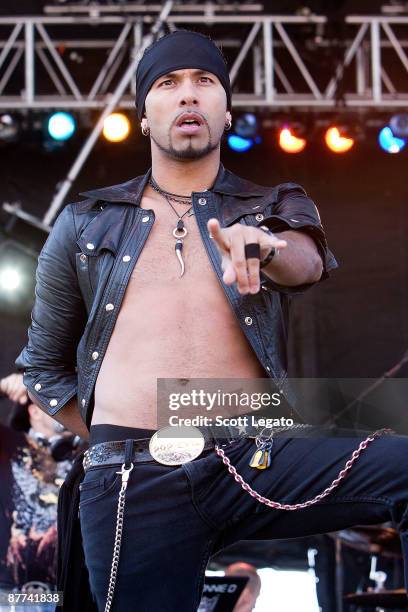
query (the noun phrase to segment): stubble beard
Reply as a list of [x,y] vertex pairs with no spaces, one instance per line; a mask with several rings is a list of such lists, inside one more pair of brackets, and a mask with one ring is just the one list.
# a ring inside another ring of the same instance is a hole
[[194,147],[192,144],[193,135],[188,137],[189,141],[187,148],[178,149],[174,146],[170,130],[168,134],[168,145],[165,146],[156,140],[152,134],[150,134],[151,138],[156,145],[163,153],[172,158],[182,160],[182,159],[189,160],[200,159],[206,156],[214,150],[217,149],[220,143],[215,143],[212,141],[210,129],[209,132],[209,137],[206,145],[201,147]]

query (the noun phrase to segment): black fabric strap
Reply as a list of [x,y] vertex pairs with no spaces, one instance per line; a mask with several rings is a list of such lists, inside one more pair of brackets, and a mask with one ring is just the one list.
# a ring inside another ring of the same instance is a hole
[[[260,262],[260,268],[264,267],[272,260],[275,255],[276,251],[275,247],[272,247],[271,250],[265,258],[261,261]],[[268,234],[272,236],[275,235],[271,232],[267,226],[258,226],[258,229],[261,229],[263,232]]]
[[124,464],[125,462],[125,468],[129,468],[132,462],[133,454],[133,448],[134,440],[132,439],[127,439],[125,443],[125,459]]
[[266,266],[273,258],[275,255],[276,250],[275,247],[272,247],[270,252],[269,253],[260,263],[260,268],[262,268]]

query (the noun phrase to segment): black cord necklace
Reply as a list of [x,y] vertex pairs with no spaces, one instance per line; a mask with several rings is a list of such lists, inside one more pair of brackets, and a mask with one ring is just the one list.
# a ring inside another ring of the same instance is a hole
[[152,176],[149,180],[149,184],[159,193],[169,199],[177,202],[183,204],[191,204],[191,196],[186,196],[172,193],[162,189],[158,185]]
[[[185,264],[182,256],[183,244],[183,240],[187,235],[188,231],[184,224],[183,217],[189,213],[189,217],[195,213],[190,211],[194,208],[191,204],[191,196],[185,196],[165,191],[159,187],[151,176],[149,183],[154,190],[164,197],[179,219],[172,233],[176,240],[175,245],[175,253],[179,261],[181,270],[180,277],[182,277],[185,271]],[[181,204],[188,204],[190,207],[184,214],[180,216],[170,201],[171,200]]]

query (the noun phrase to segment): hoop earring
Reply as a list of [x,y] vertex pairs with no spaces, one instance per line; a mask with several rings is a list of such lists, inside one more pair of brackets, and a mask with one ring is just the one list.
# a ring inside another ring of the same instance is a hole
[[148,136],[150,133],[150,129],[149,127],[145,128],[143,125],[141,129],[143,135],[146,136]]
[[232,125],[232,121],[230,120],[228,120],[228,124],[227,122],[224,127],[225,131],[229,131],[231,129]]

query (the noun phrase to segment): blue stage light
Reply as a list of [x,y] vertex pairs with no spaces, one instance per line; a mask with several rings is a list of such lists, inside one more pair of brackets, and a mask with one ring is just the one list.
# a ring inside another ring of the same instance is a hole
[[235,122],[234,126],[236,134],[241,137],[247,139],[256,137],[258,130],[258,124],[257,119],[255,115],[251,113],[245,113],[238,116]]
[[406,143],[405,139],[395,137],[390,127],[386,126],[387,127],[382,128],[379,134],[378,139],[380,145],[383,150],[389,153],[399,153],[404,147]]
[[59,141],[65,141],[72,137],[75,131],[76,127],[76,123],[74,117],[70,114],[66,112],[56,112],[49,117],[47,126],[48,132],[52,139]]
[[233,151],[238,152],[246,152],[252,147],[254,143],[252,139],[247,138],[243,138],[235,134],[229,135],[227,140],[229,146]]

